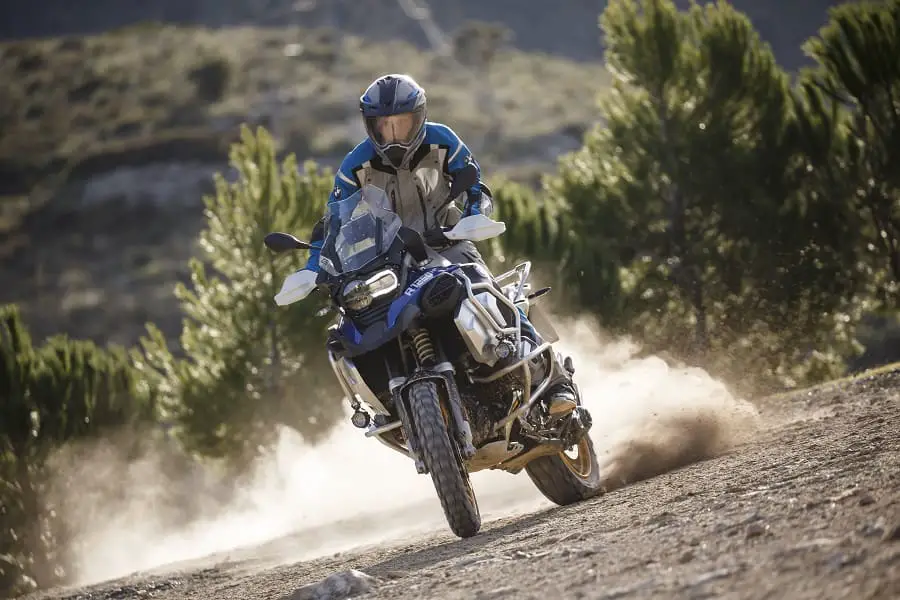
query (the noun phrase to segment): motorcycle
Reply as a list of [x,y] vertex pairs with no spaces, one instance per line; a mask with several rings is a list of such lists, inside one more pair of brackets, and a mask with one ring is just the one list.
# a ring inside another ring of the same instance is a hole
[[[571,359],[561,360],[551,346],[559,337],[536,302],[550,291],[549,287],[532,292],[528,280],[532,264],[527,261],[494,278],[479,264],[450,264],[426,240],[478,242],[503,234],[506,225],[482,215],[463,216],[453,228],[442,228],[439,235],[423,235],[402,225],[385,190],[368,184],[344,200],[329,203],[319,273],[304,269],[287,276],[274,302],[283,307],[304,299],[316,289],[330,295],[329,309],[340,314],[329,330],[326,349],[333,370],[353,410],[351,424],[413,461],[418,474],[430,474],[450,529],[459,537],[473,537],[481,528],[481,515],[469,475],[484,469],[499,469],[515,475],[524,469],[543,495],[560,506],[596,496],[602,491],[597,460],[590,436],[591,416],[581,403],[579,387],[574,386],[576,401],[548,405],[544,394],[564,369],[575,374]],[[285,232],[268,233],[264,242],[273,253],[308,249],[312,246]],[[472,167],[457,175],[441,211],[477,180]],[[525,314],[543,339],[539,345],[522,333],[521,314]]]

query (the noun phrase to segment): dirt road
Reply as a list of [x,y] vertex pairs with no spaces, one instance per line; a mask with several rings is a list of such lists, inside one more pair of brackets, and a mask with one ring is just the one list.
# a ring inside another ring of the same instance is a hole
[[[334,530],[302,533],[255,549],[212,559],[78,589],[32,594],[29,600],[139,598],[217,600],[229,598],[317,598],[315,584],[334,573],[355,569],[369,576],[342,580],[349,587],[369,588],[367,598],[415,599],[560,598],[754,598],[829,599],[900,598],[900,372],[758,405],[766,426],[754,440],[719,456],[615,490],[591,502],[486,522],[481,534],[469,540],[457,540],[445,530],[309,561],[275,565],[288,546],[295,550],[324,536],[340,534]],[[344,535],[365,524],[346,522]]]

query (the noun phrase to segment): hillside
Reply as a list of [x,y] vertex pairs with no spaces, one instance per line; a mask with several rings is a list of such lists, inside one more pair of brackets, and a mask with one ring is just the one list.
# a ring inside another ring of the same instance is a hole
[[[133,343],[149,318],[170,334],[177,332],[179,319],[171,292],[174,282],[184,276],[195,233],[201,225],[201,194],[210,191],[212,172],[226,170],[227,148],[242,122],[262,124],[273,131],[285,152],[296,152],[301,160],[312,158],[332,166],[363,136],[354,107],[360,88],[391,64],[401,65],[428,87],[432,119],[450,123],[476,151],[489,177],[501,167],[531,171],[579,144],[582,133],[595,120],[595,99],[608,80],[601,64],[579,65],[567,60],[506,49],[479,75],[490,87],[488,96],[471,92],[472,73],[433,53],[423,52],[406,43],[376,44],[334,35],[327,30],[238,28],[225,31],[169,26],[142,26],[135,29],[81,38],[33,40],[0,45],[0,76],[11,83],[0,132],[0,209],[0,232],[6,231],[0,244],[0,302],[22,302],[30,325],[39,336],[62,330],[76,336]],[[24,203],[33,210],[24,216],[12,209]]]
[[[35,2],[9,3],[0,22],[0,39],[97,33],[142,21],[154,21],[220,27],[243,25],[281,26],[287,24],[309,27],[327,26],[374,40],[401,39],[425,48],[432,44],[420,24],[409,16],[418,7],[427,7],[435,24],[443,32],[453,32],[468,20],[501,24],[513,33],[516,47],[526,51],[544,52],[579,61],[595,60],[602,55],[596,23],[598,14],[607,6],[605,0],[560,0],[552,3],[535,0],[494,0],[487,2],[472,0],[224,0],[158,0],[154,2],[96,0],[76,7],[66,0],[39,0]],[[763,37],[772,44],[783,65],[792,69],[804,61],[799,45],[824,23],[826,7],[839,3],[834,0],[797,0],[787,3],[774,0],[732,0],[731,4],[748,14]],[[689,5],[689,0],[679,0],[676,4],[683,8]]]

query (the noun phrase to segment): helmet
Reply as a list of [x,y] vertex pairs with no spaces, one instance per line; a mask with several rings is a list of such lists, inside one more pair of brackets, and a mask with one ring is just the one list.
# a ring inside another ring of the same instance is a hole
[[400,74],[392,74],[380,77],[371,84],[360,98],[360,108],[367,134],[377,152],[387,163],[395,168],[405,167],[424,139],[426,115],[426,98],[424,89],[409,76]]

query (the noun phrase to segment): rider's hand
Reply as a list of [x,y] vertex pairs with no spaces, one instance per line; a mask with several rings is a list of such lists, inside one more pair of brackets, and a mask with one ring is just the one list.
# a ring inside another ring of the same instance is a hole
[[449,230],[449,228],[436,227],[425,231],[423,235],[423,239],[426,244],[430,246],[440,246],[449,243],[450,241],[445,235],[445,231]]

